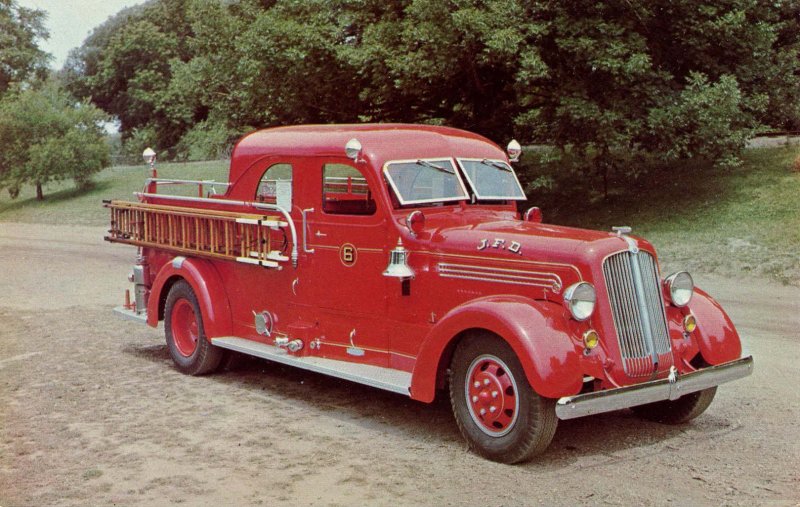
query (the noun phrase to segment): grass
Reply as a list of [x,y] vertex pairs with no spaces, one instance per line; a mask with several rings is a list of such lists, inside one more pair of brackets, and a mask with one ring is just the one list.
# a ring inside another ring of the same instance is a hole
[[[17,200],[11,200],[6,192],[0,193],[0,222],[45,223],[96,226],[107,226],[109,211],[102,207],[102,200],[112,199],[135,200],[131,192],[142,191],[145,178],[150,174],[149,168],[142,166],[118,166],[102,170],[94,179],[94,185],[90,190],[81,192],[76,189],[71,181],[52,183],[44,187],[45,200],[36,202],[34,187],[24,187]],[[158,177],[167,178],[194,179],[210,179],[218,181],[227,181],[228,163],[224,161],[211,161],[207,162],[177,163],[158,164]],[[191,190],[196,191],[194,185]]]
[[[800,147],[748,149],[743,165],[735,170],[720,171],[689,163],[660,172],[646,180],[615,184],[608,200],[584,180],[571,179],[552,174],[559,183],[550,191],[528,191],[531,202],[542,206],[546,222],[610,231],[611,225],[630,225],[635,233],[650,240],[658,249],[664,271],[683,269],[701,273],[734,276],[742,274],[773,279],[787,284],[800,285],[800,173],[792,170],[793,161],[800,153]],[[32,188],[25,188],[19,198],[12,201],[4,191],[0,196],[0,221],[49,223],[100,226],[107,225],[108,213],[101,205],[102,199],[132,199],[131,192],[141,189],[148,172],[145,166],[122,166],[103,170],[95,179],[96,185],[87,192],[77,192],[69,181],[45,186],[45,201],[35,201]],[[227,180],[227,162],[214,161],[197,163],[159,164],[159,175],[168,178]],[[543,168],[530,165],[526,176],[531,180]]]

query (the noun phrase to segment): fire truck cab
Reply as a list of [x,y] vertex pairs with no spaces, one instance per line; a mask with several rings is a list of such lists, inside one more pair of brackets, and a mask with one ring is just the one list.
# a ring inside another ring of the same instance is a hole
[[[379,124],[283,127],[258,131],[242,138],[232,153],[228,183],[150,178],[135,202],[106,201],[112,217],[107,240],[139,247],[132,279],[135,297],[116,311],[154,327],[163,321],[168,349],[178,369],[192,375],[212,373],[230,353],[243,353],[396,392],[429,403],[439,391],[448,389],[456,422],[471,448],[489,459],[509,463],[523,461],[547,449],[559,421],[629,407],[646,418],[678,424],[701,414],[713,400],[717,385],[751,374],[752,357],[742,358],[739,335],[722,308],[683,272],[661,276],[654,246],[622,227],[605,233],[544,224],[536,207],[520,215],[516,203],[527,199],[512,166],[522,150],[514,141],[506,151],[479,135],[451,128],[417,125]],[[195,195],[158,191],[176,185],[198,187]]]

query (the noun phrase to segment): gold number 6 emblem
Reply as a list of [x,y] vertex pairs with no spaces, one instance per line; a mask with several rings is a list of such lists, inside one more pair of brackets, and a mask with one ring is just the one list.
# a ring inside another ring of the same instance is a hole
[[349,243],[345,243],[340,247],[339,252],[340,259],[343,264],[348,267],[352,267],[357,261],[357,250],[355,246]]

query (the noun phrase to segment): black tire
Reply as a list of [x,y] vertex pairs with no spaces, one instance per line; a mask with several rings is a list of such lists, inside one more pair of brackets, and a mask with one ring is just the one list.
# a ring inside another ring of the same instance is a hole
[[450,398],[455,420],[470,449],[487,459],[509,464],[525,461],[545,451],[551,442],[556,430],[555,400],[541,397],[530,387],[520,362],[509,345],[498,337],[489,333],[482,333],[466,337],[458,346],[453,356],[450,371]]
[[223,350],[211,344],[205,333],[200,308],[196,297],[190,285],[182,280],[177,282],[171,287],[166,300],[164,325],[166,341],[170,354],[176,366],[181,372],[192,375],[203,375],[214,371],[218,368],[223,357]]
[[684,423],[697,417],[703,413],[709,406],[713,400],[716,393],[717,386],[711,388],[687,394],[676,400],[672,401],[667,400],[639,406],[632,407],[632,411],[637,415],[645,419],[665,424],[679,424]]

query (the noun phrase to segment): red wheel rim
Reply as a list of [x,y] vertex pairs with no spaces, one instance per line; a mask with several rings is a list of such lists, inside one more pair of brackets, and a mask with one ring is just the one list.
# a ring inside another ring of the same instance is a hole
[[171,330],[174,343],[178,352],[185,357],[190,357],[196,349],[199,337],[199,328],[193,306],[190,302],[184,299],[179,299],[173,306],[171,314]]
[[465,396],[471,417],[478,427],[485,433],[494,437],[500,437],[506,435],[515,425],[519,411],[519,400],[516,382],[508,366],[501,360],[495,356],[489,355],[482,355],[474,360],[469,367],[466,375]]

